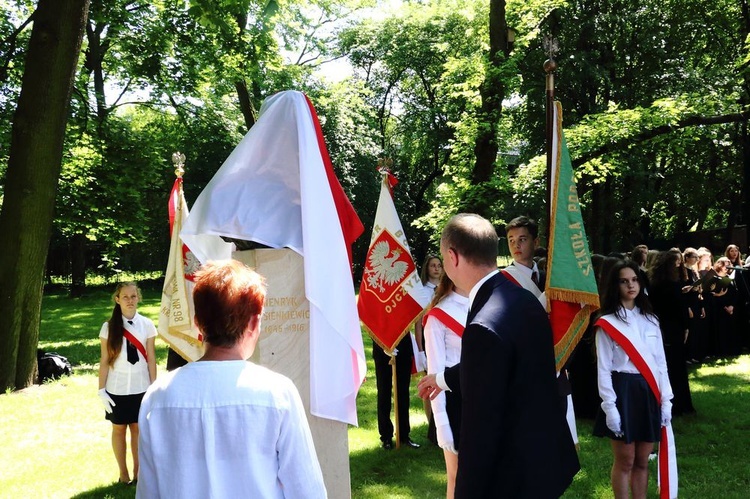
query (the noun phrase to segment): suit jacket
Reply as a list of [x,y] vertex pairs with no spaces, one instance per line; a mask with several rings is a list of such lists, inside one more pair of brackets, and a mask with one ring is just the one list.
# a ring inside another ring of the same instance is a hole
[[455,387],[459,381],[462,400],[461,444],[455,498],[529,498],[540,499],[561,497],[580,467],[576,451],[560,402],[556,380],[552,332],[546,312],[532,293],[511,282],[500,273],[487,280],[478,290],[471,308],[462,341],[461,361],[456,368],[445,370],[445,380],[449,387]]

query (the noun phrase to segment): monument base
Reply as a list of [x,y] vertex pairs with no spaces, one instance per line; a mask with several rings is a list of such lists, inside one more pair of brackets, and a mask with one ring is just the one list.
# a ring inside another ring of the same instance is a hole
[[261,335],[253,355],[250,360],[288,377],[295,383],[304,405],[329,498],[336,499],[351,498],[351,492],[348,443],[348,424],[310,415],[310,318],[309,303],[305,296],[303,257],[288,249],[257,249],[233,252],[233,258],[244,263],[265,277],[267,286],[267,298],[261,325]]

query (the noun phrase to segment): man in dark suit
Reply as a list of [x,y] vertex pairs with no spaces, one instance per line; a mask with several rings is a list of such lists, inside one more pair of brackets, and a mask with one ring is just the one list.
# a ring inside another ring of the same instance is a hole
[[[576,451],[559,400],[556,382],[552,332],[545,310],[530,292],[511,282],[498,272],[496,262],[498,240],[497,233],[489,221],[475,214],[459,214],[451,219],[441,234],[441,250],[445,271],[458,288],[470,289],[470,309],[463,337],[460,364],[445,370],[442,389],[460,386],[462,397],[461,439],[455,498],[556,498],[562,495],[580,468]],[[420,395],[434,394],[434,377],[425,377],[425,383],[420,382]]]

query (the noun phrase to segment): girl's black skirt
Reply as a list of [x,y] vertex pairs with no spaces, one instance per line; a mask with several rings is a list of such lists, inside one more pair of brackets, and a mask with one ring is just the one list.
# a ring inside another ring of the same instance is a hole
[[114,424],[125,425],[138,422],[138,415],[142,400],[146,392],[138,394],[130,395],[115,395],[107,392],[115,403],[112,413],[105,413],[105,418]]
[[599,437],[607,437],[627,443],[640,442],[656,442],[660,441],[661,415],[661,409],[659,404],[644,377],[640,374],[613,372],[612,377],[613,387],[617,397],[616,406],[621,417],[621,426],[624,436],[617,438],[607,426],[605,413],[600,407],[598,411],[594,425],[593,434]]
[[452,391],[445,391],[446,405],[446,411],[454,440],[454,446],[456,450],[459,450],[461,418],[461,397],[460,393],[455,393]]

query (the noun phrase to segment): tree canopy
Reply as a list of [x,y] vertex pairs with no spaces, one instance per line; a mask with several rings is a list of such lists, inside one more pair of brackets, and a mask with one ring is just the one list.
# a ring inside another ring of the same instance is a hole
[[[564,129],[575,168],[590,244],[594,252],[623,251],[641,242],[666,246],[686,231],[731,228],[750,220],[747,180],[750,170],[749,104],[750,16],[747,0],[634,0],[626,2],[615,0],[405,0],[399,3],[382,0],[220,0],[91,0],[76,70],[56,190],[46,275],[72,275],[72,292],[82,291],[87,271],[164,270],[168,248],[166,202],[172,179],[171,153],[178,149],[187,155],[186,194],[190,204],[255,121],[263,99],[282,89],[305,91],[316,106],[337,175],[370,233],[380,185],[376,167],[379,158],[390,158],[399,183],[395,192],[396,204],[418,261],[435,246],[440,227],[450,215],[463,210],[478,211],[499,225],[521,213],[545,220],[545,90],[543,62],[551,56],[557,61],[556,95],[564,107]],[[0,196],[4,211],[11,208],[10,147],[23,79],[35,57],[29,41],[45,2],[14,0],[0,6],[0,168]],[[354,254],[356,279],[367,248],[367,236],[358,241]],[[551,55],[544,39],[554,39],[558,50]],[[328,69],[345,67],[341,75]]]

